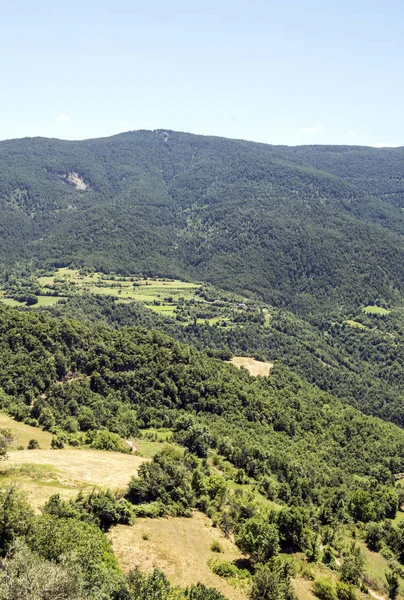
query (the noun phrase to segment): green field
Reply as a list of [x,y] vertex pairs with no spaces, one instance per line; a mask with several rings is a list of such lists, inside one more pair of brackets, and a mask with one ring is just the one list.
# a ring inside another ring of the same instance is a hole
[[[30,307],[34,309],[44,306],[50,306],[55,304],[65,297],[61,296],[52,296],[41,295],[37,296],[38,302]],[[26,307],[26,303],[17,301],[10,298],[6,298],[2,297],[0,301],[9,306],[16,307]]]
[[364,313],[369,314],[386,315],[390,313],[391,311],[381,307],[374,305],[370,305],[366,307],[363,310]]
[[[221,327],[244,327],[245,323],[256,318],[257,312],[261,310],[254,302],[239,295],[221,291],[206,285],[201,292],[202,284],[164,278],[150,279],[133,276],[106,275],[100,272],[84,273],[76,269],[60,268],[53,272],[32,279],[31,283],[38,288],[41,293],[36,292],[38,301],[32,308],[38,308],[52,305],[63,299],[85,294],[111,296],[117,303],[124,304],[139,302],[152,311],[165,318],[177,319],[178,324],[186,325],[193,322]],[[25,303],[12,300],[13,290],[6,288],[0,292],[3,296],[2,300],[12,306],[26,307]],[[270,326],[271,316],[265,308],[263,312],[265,326]],[[243,319],[236,318],[243,313]]]

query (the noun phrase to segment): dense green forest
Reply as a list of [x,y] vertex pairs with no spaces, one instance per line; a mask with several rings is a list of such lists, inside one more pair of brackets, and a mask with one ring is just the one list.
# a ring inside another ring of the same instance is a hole
[[83,320],[107,324],[114,328],[136,325],[165,332],[179,341],[224,358],[234,355],[249,355],[272,361],[279,361],[288,366],[302,378],[364,412],[395,423],[400,426],[404,425],[403,377],[404,369],[404,311],[397,309],[386,315],[360,313],[352,316],[351,320],[337,320],[335,314],[309,321],[300,318],[289,311],[272,308],[269,326],[264,323],[241,322],[241,326],[222,327],[201,323],[184,324],[172,318],[165,318],[150,311],[140,303],[120,304],[110,297],[85,295],[74,297],[49,309],[56,316],[78,317]]
[[[269,379],[251,377],[248,373],[173,340],[164,334],[140,328],[121,328],[116,331],[101,325],[90,325],[71,320],[53,319],[43,314],[24,313],[1,307],[0,337],[2,405],[16,418],[52,431],[85,432],[105,428],[124,437],[135,434],[139,428],[164,426],[174,428],[181,443],[200,456],[205,456],[209,448],[215,448],[236,467],[255,479],[275,477],[279,484],[279,497],[298,506],[323,506],[344,488],[348,498],[363,479],[375,482],[368,494],[379,494],[393,484],[393,474],[404,471],[404,432],[395,426],[364,415],[316,387],[305,382],[283,365],[276,365]],[[381,518],[387,515],[381,503],[374,518]]]
[[142,273],[205,280],[227,289],[254,292],[274,305],[284,305],[301,314],[337,309],[342,311],[383,299],[387,302],[401,301],[404,277],[403,150],[354,147],[314,147],[289,148],[158,130],[127,133],[105,139],[71,142],[38,138],[8,141],[0,143],[0,202],[2,213],[0,258],[4,264],[13,264],[17,260],[33,261],[41,265],[70,265],[87,266],[107,272]]

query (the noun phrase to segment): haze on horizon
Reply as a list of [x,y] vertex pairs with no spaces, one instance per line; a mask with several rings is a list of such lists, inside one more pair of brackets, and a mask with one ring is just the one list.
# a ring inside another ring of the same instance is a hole
[[402,29],[404,6],[397,0],[389,0],[383,7],[376,0],[327,3],[316,0],[291,1],[254,0],[250,3],[208,0],[190,5],[184,0],[175,0],[168,5],[160,0],[151,0],[147,6],[126,0],[79,3],[74,0],[67,6],[40,0],[34,5],[26,0],[15,4],[8,0],[0,8],[2,27],[0,46],[4,58],[1,64],[0,139],[34,136],[80,139],[109,136],[126,130],[159,128],[278,144],[354,144],[376,146],[404,146],[404,124],[401,114],[404,97],[404,82],[400,77],[404,48]]

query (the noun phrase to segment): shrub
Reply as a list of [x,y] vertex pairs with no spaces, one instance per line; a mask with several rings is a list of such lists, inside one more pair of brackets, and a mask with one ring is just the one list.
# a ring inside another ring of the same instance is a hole
[[336,569],[337,565],[335,558],[335,557],[330,546],[326,546],[324,549],[322,558],[322,562],[330,568],[332,569]]
[[314,581],[313,588],[313,593],[321,600],[337,600],[337,595],[335,590],[330,580],[324,580],[318,580]]
[[215,561],[210,565],[212,572],[221,577],[228,578],[237,576],[238,571],[237,567],[233,564],[227,561]]
[[28,450],[39,449],[40,447],[39,442],[35,439],[31,439],[28,444],[27,448]]
[[57,435],[53,437],[51,441],[51,448],[54,449],[63,449],[64,447],[64,443],[63,438],[59,435]]
[[354,587],[342,581],[337,581],[336,586],[336,590],[337,596],[339,600],[356,600],[356,593]]
[[218,553],[219,553],[223,552],[222,548],[220,544],[217,540],[213,540],[211,544],[211,551]]
[[114,451],[128,453],[132,450],[127,446],[126,446],[121,438],[116,434],[110,432],[106,430],[95,432],[90,443],[90,447],[96,449],[110,451]]
[[244,579],[250,577],[249,571],[245,569],[240,569],[233,563],[226,561],[214,560],[216,561],[209,561],[209,565],[213,573],[221,577],[226,578],[235,578]]

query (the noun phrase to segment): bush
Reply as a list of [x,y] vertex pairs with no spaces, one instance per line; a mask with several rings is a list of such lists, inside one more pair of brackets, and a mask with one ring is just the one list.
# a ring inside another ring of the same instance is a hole
[[222,553],[223,552],[222,548],[220,544],[217,540],[213,540],[211,544],[211,551],[218,553]]
[[224,596],[214,588],[207,588],[204,584],[199,583],[186,589],[186,596],[187,600],[226,600]]
[[221,577],[225,578],[236,577],[238,573],[237,567],[233,564],[227,561],[213,561],[210,565],[212,572]]
[[337,581],[336,586],[336,590],[337,596],[339,600],[356,600],[356,594],[355,590],[353,586],[341,581]]
[[28,450],[39,449],[40,447],[39,442],[35,439],[31,439],[28,444],[27,448]]
[[248,570],[239,568],[233,563],[226,561],[214,560],[216,561],[209,561],[209,565],[213,573],[221,577],[226,578],[232,578],[245,579],[250,577],[250,574]]
[[337,595],[335,590],[330,580],[315,580],[313,586],[313,593],[321,600],[337,600]]
[[336,569],[337,565],[333,552],[330,546],[326,546],[324,549],[322,559],[323,564],[327,565],[328,567],[332,569]]
[[54,449],[63,449],[64,447],[64,443],[63,438],[59,435],[57,435],[53,437],[51,441],[51,448]]
[[101,431],[88,433],[86,441],[91,438],[90,447],[94,449],[109,451],[113,451],[125,453],[129,453],[131,450],[123,441],[118,435],[110,432],[106,430]]

